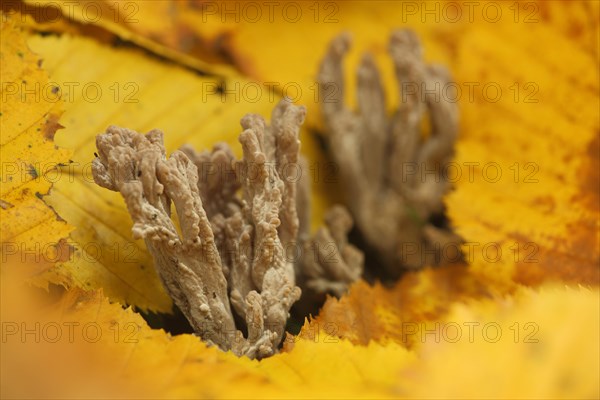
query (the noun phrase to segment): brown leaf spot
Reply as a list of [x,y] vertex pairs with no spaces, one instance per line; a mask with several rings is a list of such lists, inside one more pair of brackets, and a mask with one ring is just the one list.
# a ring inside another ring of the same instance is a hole
[[14,205],[10,203],[0,199],[0,207],[5,210],[10,208],[14,207]]
[[28,174],[34,179],[38,178],[39,175],[36,169],[33,165],[30,165],[28,169]]
[[61,115],[55,114],[49,114],[45,125],[42,133],[44,137],[50,140],[54,140],[54,136],[57,130],[65,127],[58,122]]

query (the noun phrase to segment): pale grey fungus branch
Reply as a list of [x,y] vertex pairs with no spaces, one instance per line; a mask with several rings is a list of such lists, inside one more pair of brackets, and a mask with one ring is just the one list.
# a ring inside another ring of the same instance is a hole
[[347,237],[353,223],[351,216],[343,206],[337,205],[327,211],[325,218],[325,226],[320,227],[312,238],[305,242],[301,268],[303,287],[317,294],[332,294],[340,296],[347,292],[349,286],[362,277],[364,262],[364,257],[362,252],[348,242]]
[[[299,129],[305,118],[305,109],[283,100],[274,109],[270,127],[261,116],[249,114],[242,119],[243,131],[239,137],[243,151],[243,159],[236,160],[230,148],[224,144],[218,144],[211,150],[198,153],[186,146],[166,157],[162,132],[154,130],[144,135],[130,130],[112,126],[96,138],[99,155],[93,162],[93,176],[98,185],[121,193],[134,222],[133,237],[144,239],[165,288],[198,334],[206,341],[238,355],[261,358],[275,353],[282,339],[290,308],[302,293],[296,285],[294,260],[289,260],[285,252],[286,246],[295,245],[299,227],[296,203],[297,192],[295,180],[288,178],[298,164],[300,144],[298,139]],[[171,219],[171,203],[175,205],[180,232]]]
[[[321,108],[332,158],[338,164],[346,203],[364,238],[380,255],[389,272],[396,276],[403,268],[414,268],[435,264],[440,260],[439,245],[451,241],[457,242],[458,238],[448,230],[437,228],[430,223],[430,217],[443,211],[443,197],[450,186],[443,172],[444,166],[451,160],[458,131],[458,105],[440,93],[436,96],[426,95],[432,90],[442,91],[452,80],[445,67],[424,64],[421,45],[416,35],[407,29],[393,32],[388,49],[394,63],[400,94],[400,106],[392,116],[386,115],[385,96],[379,73],[371,56],[364,55],[357,73],[357,111],[350,110],[344,103],[344,76],[342,62],[350,46],[350,36],[344,33],[333,40],[321,64],[318,77],[322,95]],[[428,136],[421,131],[422,121],[427,115],[432,129]]]

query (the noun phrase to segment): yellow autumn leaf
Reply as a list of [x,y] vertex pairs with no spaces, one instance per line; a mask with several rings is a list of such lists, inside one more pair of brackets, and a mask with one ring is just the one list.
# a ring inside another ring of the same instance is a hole
[[[234,23],[222,23],[219,15],[212,11],[217,3],[189,2],[174,2],[166,0],[155,0],[151,3],[141,0],[122,2],[96,0],[69,1],[61,0],[55,1],[45,0],[39,1],[25,0],[25,4],[30,7],[30,13],[34,15],[61,14],[65,18],[82,24],[102,27],[125,40],[131,41],[160,55],[177,61],[182,64],[200,71],[226,76],[235,75],[235,69],[226,64],[226,57],[219,45],[234,27]],[[26,7],[17,10],[24,12]]]
[[564,36],[570,38],[575,46],[580,47],[584,49],[597,59],[599,55],[599,45],[600,21],[597,17],[600,10],[600,4],[595,1],[579,1],[569,2],[567,7],[567,1],[547,1],[539,0],[523,10],[534,19],[539,13],[539,20],[547,23],[557,29]]
[[399,344],[370,342],[367,346],[356,346],[345,340],[322,333],[310,339],[295,339],[294,350],[260,361],[253,361],[209,348],[196,337],[186,334],[173,337],[161,330],[150,329],[142,318],[130,309],[109,303],[99,291],[85,292],[77,288],[50,299],[5,277],[2,282],[2,324],[3,328],[2,395],[10,397],[83,397],[224,398],[324,398],[430,398],[435,397],[484,398],[592,398],[598,395],[597,377],[599,370],[598,328],[599,324],[598,290],[544,287],[538,292],[522,289],[513,296],[454,305],[446,318],[427,325],[422,322],[408,321],[403,322],[404,335],[419,344],[417,351],[408,351]]
[[48,194],[52,181],[58,179],[58,167],[68,162],[71,151],[57,148],[54,142],[55,133],[61,126],[58,121],[63,112],[63,104],[58,93],[58,86],[48,79],[47,73],[41,68],[42,60],[26,48],[23,36],[11,21],[3,21],[1,29],[1,61],[2,78],[0,114],[2,129],[0,144],[0,157],[2,161],[0,200],[0,227],[2,247],[2,263],[28,270],[22,272],[41,285],[45,285],[44,281],[39,279],[39,275],[47,271],[58,260],[68,258],[69,251],[64,242],[72,228],[43,202],[42,198]]
[[537,293],[530,289],[520,291],[516,296],[494,301],[484,301],[467,305],[463,304],[455,306],[447,317],[435,323],[406,325],[421,342],[419,363],[405,372],[400,380],[407,383],[406,391],[410,398],[472,398],[476,399],[499,398],[570,398],[574,399],[597,398],[600,394],[598,379],[600,372],[600,352],[599,343],[600,312],[599,293],[597,289],[567,288],[549,285],[541,287]]
[[37,9],[32,5],[28,5],[21,2],[3,2],[0,6],[5,21],[10,20],[12,24],[22,29],[32,29],[35,27],[42,29],[53,27],[55,27],[57,31],[66,31],[73,27],[73,24],[68,24],[61,16],[61,12],[56,9],[42,13],[45,15],[38,14],[34,16],[34,12]]
[[[200,77],[179,67],[152,60],[139,52],[128,50],[117,50],[89,39],[65,36],[57,37],[42,37],[33,35],[28,43],[44,60],[44,66],[60,88],[66,110],[62,120],[66,127],[57,137],[57,144],[74,150],[70,163],[61,169],[61,175],[55,180],[52,194],[46,200],[58,214],[77,228],[71,233],[73,251],[57,272],[84,288],[103,288],[109,298],[147,310],[169,312],[171,308],[171,301],[163,290],[154,270],[151,258],[142,241],[134,241],[131,234],[132,223],[120,194],[106,191],[96,185],[91,175],[91,163],[95,150],[95,136],[111,124],[123,125],[142,132],[158,127],[164,131],[167,149],[171,151],[188,142],[198,149],[209,149],[217,141],[226,141],[239,152],[237,137],[241,130],[238,120],[249,111],[268,115],[279,97],[264,87],[239,77],[230,79],[227,84],[259,92],[258,100],[251,102],[238,96],[224,97],[214,91],[221,82],[216,78]],[[303,135],[303,152],[311,156],[314,174],[325,164],[316,143],[306,131]],[[316,226],[328,201],[324,194],[327,189],[322,182],[315,180],[313,213]],[[96,61],[85,70],[77,67],[92,58]]]
[[[534,23],[525,36],[514,26],[478,29],[477,34],[464,40],[457,48],[457,76],[460,82],[470,77],[478,77],[508,90],[501,94],[475,92],[473,100],[464,102],[462,108],[463,126],[454,163],[448,170],[454,176],[456,189],[447,197],[448,213],[458,232],[466,240],[468,259],[472,266],[492,274],[505,274],[508,279],[532,285],[550,279],[586,284],[598,284],[600,277],[600,246],[599,239],[600,221],[598,189],[598,143],[600,101],[597,62],[591,55],[560,35],[550,27]],[[552,44],[553,51],[547,51],[538,45],[542,40]]]
[[[2,395],[9,397],[113,397],[196,398],[200,396],[212,398],[280,398],[332,396],[350,398],[393,397],[392,387],[401,371],[415,361],[415,356],[399,346],[383,346],[376,344],[365,347],[354,347],[349,342],[325,337],[315,341],[298,341],[296,350],[261,362],[237,357],[214,348],[209,348],[196,337],[188,334],[173,337],[161,330],[150,329],[138,313],[107,301],[100,291],[70,290],[48,304],[48,297],[36,295],[31,289],[3,278],[2,297],[3,354],[2,361]],[[381,365],[386,367],[386,373],[377,370]]]
[[[31,14],[53,18],[60,12],[69,19],[90,25],[101,26],[125,39],[133,41],[151,50],[195,68],[207,68],[211,65],[232,61],[240,71],[267,80],[274,77],[267,60],[262,59],[265,53],[257,49],[251,52],[235,44],[253,43],[243,36],[250,35],[261,39],[269,38],[272,45],[279,46],[287,38],[269,35],[275,30],[287,34],[285,27],[291,24],[303,32],[291,33],[295,36],[306,31],[312,39],[317,39],[322,46],[331,38],[311,34],[310,25],[322,32],[331,24],[348,29],[350,22],[357,22],[356,31],[363,26],[380,30],[407,24],[412,26],[427,25],[426,30],[431,29],[433,24],[465,25],[485,22],[522,23],[530,24],[543,22],[553,26],[591,54],[598,57],[598,34],[600,25],[595,17],[600,10],[598,2],[582,0],[570,1],[560,0],[499,4],[489,1],[474,3],[459,3],[448,1],[428,6],[421,3],[407,1],[370,3],[367,7],[357,2],[334,1],[321,4],[286,1],[275,3],[259,3],[232,1],[226,3],[197,1],[180,2],[156,1],[152,3],[138,1],[121,4],[108,1],[25,0]],[[284,70],[290,71],[289,67],[308,68],[306,63],[290,64]],[[350,21],[352,15],[362,15],[367,17]],[[35,10],[44,7],[48,10]]]

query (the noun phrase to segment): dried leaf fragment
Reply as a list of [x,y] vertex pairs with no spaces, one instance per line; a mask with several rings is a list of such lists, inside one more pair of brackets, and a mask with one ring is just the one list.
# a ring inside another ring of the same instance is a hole
[[[458,132],[458,113],[456,104],[441,96],[427,96],[428,91],[439,90],[451,81],[449,74],[442,66],[424,64],[419,40],[414,33],[408,30],[394,32],[390,40],[389,51],[393,59],[402,99],[400,107],[390,119],[385,112],[385,96],[379,73],[371,56],[366,53],[357,72],[358,111],[354,112],[344,105],[344,79],[342,60],[350,45],[350,37],[345,33],[334,39],[320,67],[318,79],[325,100],[320,103],[333,159],[338,163],[347,204],[367,242],[380,253],[387,268],[393,274],[397,274],[399,267],[417,268],[425,264],[435,264],[440,240],[456,240],[451,233],[433,227],[429,219],[443,210],[442,197],[450,187],[441,170],[453,155],[453,145]],[[432,132],[426,139],[421,132],[421,122],[428,112]],[[406,251],[416,246],[417,251]]]

